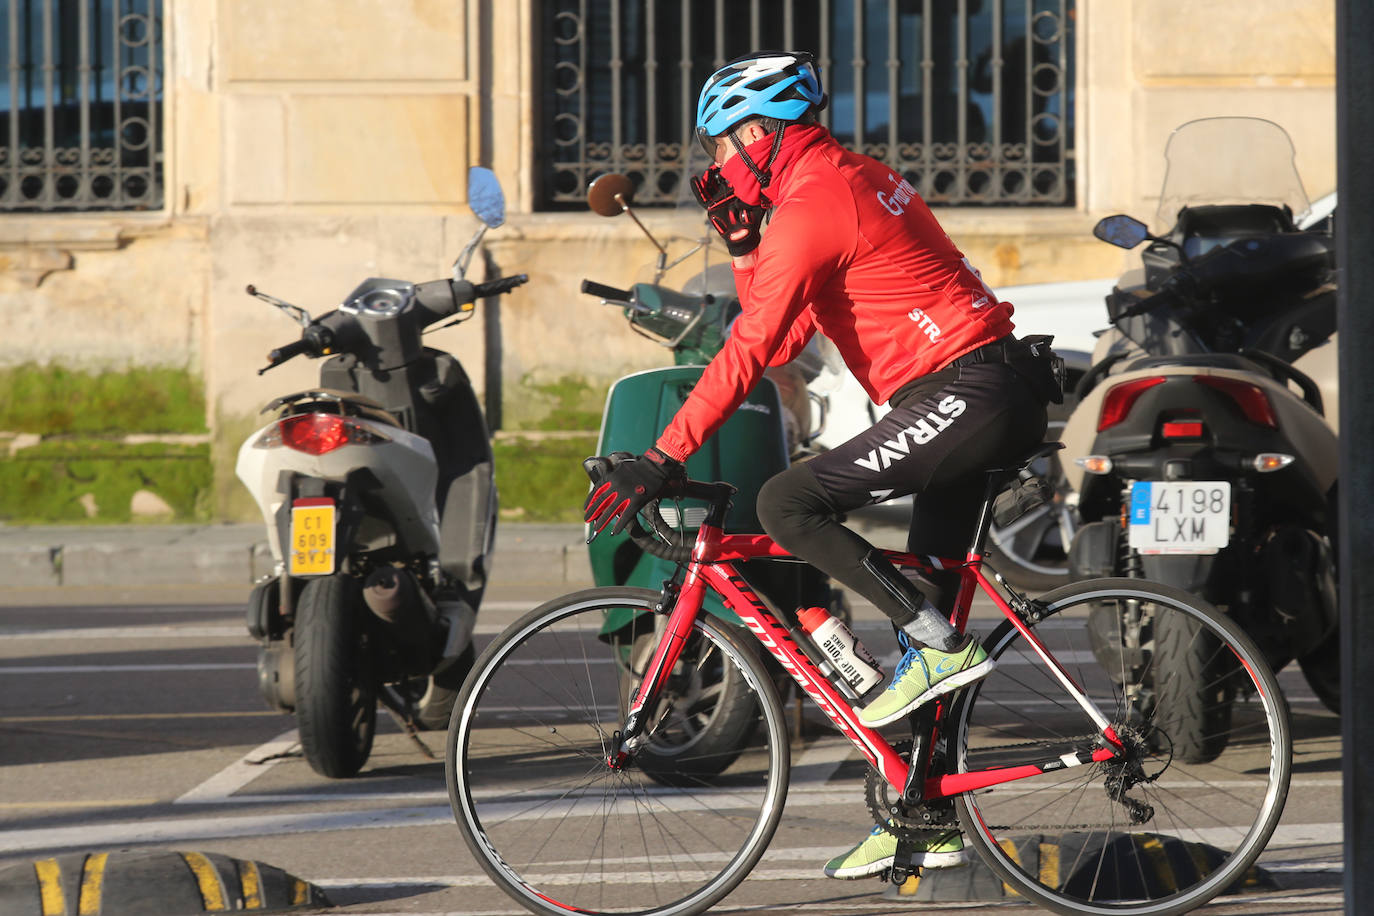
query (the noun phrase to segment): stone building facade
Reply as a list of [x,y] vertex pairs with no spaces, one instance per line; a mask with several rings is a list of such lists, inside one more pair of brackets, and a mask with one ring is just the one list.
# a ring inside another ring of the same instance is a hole
[[[228,456],[268,397],[312,384],[315,367],[301,359],[260,377],[264,354],[296,333],[286,318],[243,292],[247,283],[320,314],[368,275],[420,280],[442,277],[476,223],[464,204],[468,166],[491,166],[505,186],[508,224],[490,234],[475,271],[528,272],[530,283],[502,301],[499,322],[485,318],[433,335],[433,344],[458,354],[482,389],[498,385],[510,417],[538,383],[572,376],[601,381],[661,361],[661,350],[627,332],[620,317],[577,290],[583,276],[623,285],[640,278],[654,251],[628,220],[534,211],[538,0],[165,0],[165,208],[150,213],[12,214],[0,216],[0,312],[10,332],[0,360],[89,366],[166,365],[190,367],[205,378],[211,427],[221,456]],[[1125,265],[1122,253],[1090,238],[1092,224],[1108,212],[1153,215],[1168,133],[1186,120],[1225,113],[1274,119],[1292,135],[1309,197],[1335,188],[1334,6],[1327,0],[1077,0],[1076,206],[1068,208],[944,208],[937,215],[992,286],[1112,276]],[[670,212],[645,212],[644,221],[663,238],[677,243],[702,234],[700,219]]]

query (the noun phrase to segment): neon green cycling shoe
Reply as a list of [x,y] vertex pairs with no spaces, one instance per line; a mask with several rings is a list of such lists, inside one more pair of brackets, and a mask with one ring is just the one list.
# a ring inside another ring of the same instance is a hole
[[869,727],[879,727],[897,720],[912,710],[937,697],[984,677],[994,669],[995,665],[972,634],[966,635],[962,646],[950,652],[943,652],[932,647],[917,649],[910,647],[904,635],[899,633],[899,642],[906,646],[906,652],[899,662],[892,682],[882,694],[859,713],[860,720]]
[[[880,874],[892,868],[899,840],[882,826],[875,826],[867,838],[851,850],[828,861],[824,867],[826,877],[842,879],[855,879]],[[956,830],[945,832],[930,831],[928,839],[913,841],[911,865],[926,868],[941,868],[961,865],[968,861],[969,853],[964,847],[961,834]]]

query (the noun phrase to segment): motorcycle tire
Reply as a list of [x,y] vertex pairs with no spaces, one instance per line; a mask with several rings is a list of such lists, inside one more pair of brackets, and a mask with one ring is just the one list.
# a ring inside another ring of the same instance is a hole
[[1341,650],[1338,631],[1328,636],[1317,648],[1300,658],[1299,663],[1306,681],[1323,705],[1330,711],[1337,714],[1341,713]]
[[[637,766],[652,779],[666,786],[690,785],[719,775],[739,757],[751,740],[758,722],[759,710],[752,693],[736,669],[713,657],[713,647],[694,640],[683,650],[683,656],[660,697],[660,707],[666,707],[667,720],[655,732],[655,738],[638,753]],[[627,647],[628,663],[620,675],[621,702],[626,709],[658,642],[653,632],[639,634]],[[653,721],[665,713],[653,709],[648,716]]]
[[1153,686],[1156,708],[1155,719],[1162,732],[1169,735],[1173,754],[1191,764],[1205,763],[1217,758],[1225,748],[1234,698],[1227,666],[1235,661],[1223,655],[1220,645],[1208,634],[1199,633],[1195,625],[1175,615],[1169,615],[1154,624],[1154,657],[1156,669]]
[[475,661],[475,647],[471,643],[453,664],[438,674],[428,677],[425,692],[416,705],[415,720],[422,730],[436,731],[447,729],[455,701]]
[[348,577],[335,575],[310,580],[300,594],[295,627],[296,713],[303,754],[313,770],[330,778],[347,778],[357,774],[369,757],[375,734],[377,691],[362,646],[360,599],[356,583]]

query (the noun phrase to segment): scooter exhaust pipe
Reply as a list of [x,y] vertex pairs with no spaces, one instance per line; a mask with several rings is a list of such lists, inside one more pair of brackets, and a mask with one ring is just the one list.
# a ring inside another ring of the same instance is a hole
[[388,625],[400,646],[410,655],[418,660],[426,658],[432,650],[434,625],[437,613],[432,603],[408,571],[391,567],[382,567],[372,572],[364,584],[363,597],[368,609]]

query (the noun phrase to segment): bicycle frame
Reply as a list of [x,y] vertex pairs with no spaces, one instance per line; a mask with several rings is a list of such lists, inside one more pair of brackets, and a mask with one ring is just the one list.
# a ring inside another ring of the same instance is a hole
[[[700,528],[683,582],[668,618],[666,631],[648,667],[626,717],[620,748],[607,759],[610,766],[622,766],[633,749],[647,739],[642,715],[677,662],[702,606],[707,590],[716,592],[827,716],[894,788],[901,790],[909,784],[909,766],[886,739],[860,721],[856,710],[795,642],[791,630],[775,616],[734,567],[733,562],[762,558],[792,558],[766,535],[729,535],[709,520]],[[944,559],[934,560],[941,568],[958,570],[962,580],[951,621],[960,632],[964,631],[975,590],[980,588],[1019,631],[1068,692],[1100,728],[1108,745],[1089,752],[1080,750],[1022,765],[954,774],[928,772],[922,782],[922,800],[936,800],[1048,772],[1116,758],[1122,742],[1107,719],[982,572],[983,558],[976,541],[964,562]],[[884,550],[894,564],[930,571],[931,565],[914,555]],[[943,708],[937,715],[936,732],[943,725]]]

